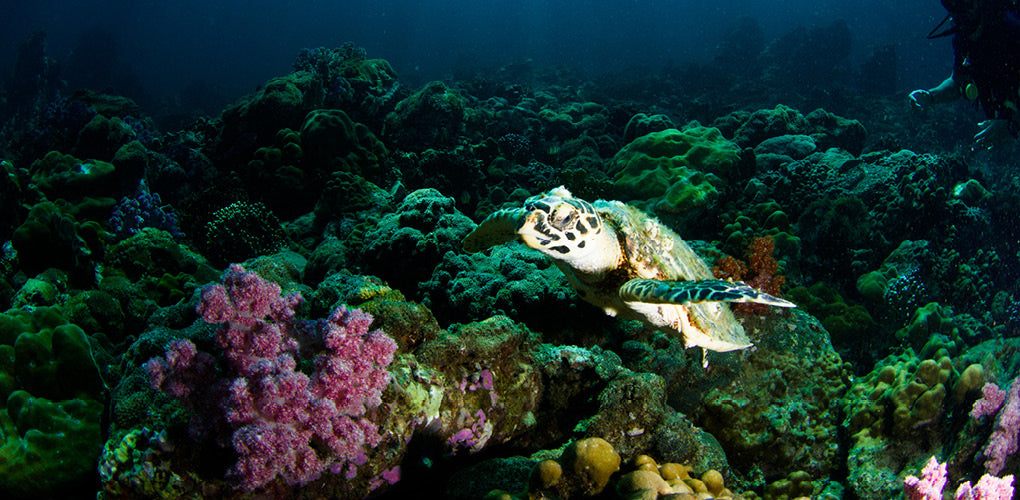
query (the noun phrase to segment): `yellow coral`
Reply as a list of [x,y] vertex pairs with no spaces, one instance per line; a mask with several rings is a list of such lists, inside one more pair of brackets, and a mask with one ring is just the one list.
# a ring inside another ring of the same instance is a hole
[[964,369],[956,383],[954,390],[955,401],[959,403],[963,401],[968,393],[978,392],[986,382],[987,378],[985,374],[984,369],[980,364],[972,364]]
[[592,437],[577,441],[567,448],[561,458],[561,463],[570,470],[571,474],[578,483],[576,486],[583,495],[594,495],[600,493],[608,483],[611,475],[619,470],[621,460],[619,455],[610,443],[601,438]]

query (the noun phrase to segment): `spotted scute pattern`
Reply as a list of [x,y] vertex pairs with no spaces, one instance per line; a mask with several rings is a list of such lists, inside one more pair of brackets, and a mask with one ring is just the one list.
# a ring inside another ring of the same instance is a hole
[[761,292],[742,282],[734,282],[718,280],[682,281],[663,281],[644,279],[633,279],[624,284],[620,289],[621,298],[626,301],[666,304],[692,304],[704,302],[759,303],[779,307],[796,307],[793,303]]

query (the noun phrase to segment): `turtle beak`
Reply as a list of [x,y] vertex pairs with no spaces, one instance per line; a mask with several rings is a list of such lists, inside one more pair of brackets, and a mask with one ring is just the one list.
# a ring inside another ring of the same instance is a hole
[[548,235],[541,232],[536,229],[544,224],[545,216],[544,212],[534,211],[523,218],[523,221],[517,231],[518,234],[524,243],[530,247],[541,250],[548,246],[552,241]]

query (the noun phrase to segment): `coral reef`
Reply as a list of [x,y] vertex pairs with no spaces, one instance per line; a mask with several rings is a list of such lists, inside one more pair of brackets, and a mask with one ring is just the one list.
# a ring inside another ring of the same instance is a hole
[[[885,92],[895,88],[897,50],[877,44],[851,59],[846,23],[795,29],[770,41],[754,19],[743,19],[723,38],[711,63],[628,70],[594,79],[526,59],[490,69],[464,68],[442,82],[399,78],[394,66],[351,44],[301,50],[291,68],[211,116],[170,115],[185,104],[116,95],[115,89],[67,91],[57,61],[47,56],[42,32],[26,38],[0,97],[0,491],[12,498],[97,497],[105,499],[180,498],[714,498],[938,498],[953,484],[958,498],[1006,498],[1016,475],[1020,315],[1015,225],[1020,203],[1015,144],[984,152],[960,146],[966,113],[912,113]],[[754,346],[742,351],[702,353],[667,333],[593,308],[568,284],[578,275],[516,242],[468,254],[462,242],[482,218],[559,185],[588,200],[617,200],[652,213],[715,267],[714,274],[793,301],[798,308],[778,313],[739,303],[735,317]]]

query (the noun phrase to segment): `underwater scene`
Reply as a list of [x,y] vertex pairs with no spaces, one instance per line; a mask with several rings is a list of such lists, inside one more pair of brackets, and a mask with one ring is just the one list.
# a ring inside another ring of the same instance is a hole
[[222,1],[41,0],[4,6],[9,26],[0,32],[0,498],[7,499],[709,499],[1012,499],[1020,460],[1020,7],[1015,0],[720,0],[713,2],[674,0]]

